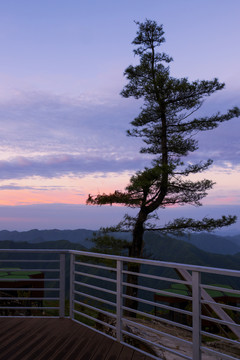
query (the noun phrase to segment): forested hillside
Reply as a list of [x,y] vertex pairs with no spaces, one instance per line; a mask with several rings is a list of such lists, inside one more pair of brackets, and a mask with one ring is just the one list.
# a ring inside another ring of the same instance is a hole
[[[0,241],[5,241],[7,240],[15,242],[25,242],[35,244],[46,242],[51,242],[63,240],[69,241],[70,243],[79,244],[88,249],[94,246],[91,240],[95,232],[92,230],[81,229],[71,230],[60,230],[56,229],[50,230],[39,230],[36,229],[22,232],[14,231],[10,231],[4,230],[0,231]],[[157,232],[146,232],[144,239],[146,245],[150,241],[151,243],[151,238],[156,240],[159,239],[165,247],[164,238],[168,243],[171,239],[173,240],[184,241],[204,251],[212,253],[227,255],[233,255],[240,252],[240,235],[226,237],[204,232],[198,234],[194,234],[182,236],[165,235],[161,235]],[[110,235],[117,238],[131,240],[131,233],[124,232],[120,233],[111,233]],[[59,246],[58,242],[55,246]],[[176,243],[172,241],[172,243]]]
[[[234,255],[226,255],[209,253],[202,250],[193,245],[181,240],[177,240],[170,237],[162,237],[154,233],[145,233],[145,240],[143,256],[146,258],[150,258],[156,260],[189,264],[205,266],[216,267],[240,270],[240,252]],[[90,251],[80,244],[70,242],[66,240],[51,241],[40,243],[16,242],[7,240],[0,242],[0,249],[69,249]]]

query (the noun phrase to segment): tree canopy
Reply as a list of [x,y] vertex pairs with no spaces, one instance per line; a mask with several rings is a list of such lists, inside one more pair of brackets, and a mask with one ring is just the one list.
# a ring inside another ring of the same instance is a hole
[[201,207],[201,201],[213,186],[214,182],[207,179],[195,181],[190,179],[192,174],[200,173],[207,169],[212,163],[211,159],[194,163],[184,160],[187,156],[198,149],[198,142],[195,136],[198,132],[215,129],[221,123],[240,116],[240,109],[235,107],[222,114],[218,112],[212,115],[203,117],[195,117],[195,113],[203,104],[205,99],[214,93],[223,89],[225,85],[219,82],[216,78],[210,81],[204,80],[189,81],[187,77],[183,78],[175,78],[170,75],[170,64],[173,60],[169,55],[157,51],[165,41],[163,27],[152,20],[147,20],[142,23],[136,22],[138,28],[137,35],[133,41],[135,56],[139,56],[139,64],[135,66],[131,65],[126,69],[124,74],[128,82],[120,94],[126,98],[131,97],[144,100],[140,114],[131,122],[132,128],[126,132],[129,136],[138,137],[144,141],[140,153],[152,155],[152,161],[150,166],[138,171],[131,177],[129,185],[122,191],[117,190],[110,194],[89,195],[87,203],[95,205],[114,204],[119,204],[139,209],[137,216],[133,218],[127,215],[114,230],[122,230],[133,229],[133,240],[129,255],[139,257],[142,253],[144,231],[153,228],[164,231],[173,231],[184,230],[197,231],[210,230],[230,225],[236,221],[236,216],[223,216],[219,219],[205,218],[200,221],[189,218],[179,218],[167,223],[160,228],[157,224],[153,226],[148,220],[152,217],[158,218],[154,211],[170,206],[190,204]]

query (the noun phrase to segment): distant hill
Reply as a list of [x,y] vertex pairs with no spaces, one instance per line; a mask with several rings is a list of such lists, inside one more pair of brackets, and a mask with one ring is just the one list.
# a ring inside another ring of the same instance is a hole
[[32,244],[53,241],[66,240],[72,243],[77,243],[87,248],[92,248],[92,243],[90,240],[93,236],[94,231],[90,230],[83,229],[71,230],[60,230],[56,229],[50,230],[42,230],[32,229],[34,230],[20,232],[16,231],[10,231],[4,230],[0,231],[0,241],[8,240],[16,242],[27,242]]
[[37,243],[21,242],[17,242],[9,240],[5,240],[0,242],[0,249],[60,249],[73,250],[86,251],[87,249],[83,246],[80,244],[74,243],[68,242],[70,241],[65,240],[47,241],[43,243]]
[[[214,267],[225,268],[240,270],[240,252],[236,254],[232,255],[215,254],[204,251],[185,241],[172,238],[172,237],[160,235],[154,232],[146,232],[144,238],[144,248],[143,257],[151,259],[172,262]],[[79,243],[73,243],[67,240],[46,241],[38,243],[20,242],[6,240],[0,242],[0,249],[14,249],[18,248],[25,249],[70,249],[87,251],[90,250]]]
[[172,238],[173,237],[164,236],[164,237],[158,234],[153,232],[154,233],[146,233],[145,236],[144,257],[159,260],[170,262],[174,262],[211,267],[224,268],[240,270],[240,252],[234,255],[230,255],[216,254],[204,251],[189,243],[185,241]]
[[183,240],[197,247],[202,250],[213,253],[222,254],[235,254],[240,252],[240,235],[233,236],[229,236],[225,237],[209,233],[203,232],[202,233],[186,235],[179,237],[175,237],[173,238]]
[[[156,239],[157,238],[162,239],[162,241],[166,240],[173,239],[180,241],[184,241],[204,251],[217,254],[229,255],[233,255],[240,252],[240,234],[235,236],[231,236],[225,237],[210,233],[204,232],[194,234],[180,236],[168,235],[163,235],[159,232],[151,231],[146,231],[144,235],[144,240],[152,238]],[[131,242],[131,233],[127,233],[121,232],[123,233],[111,233],[110,235],[121,239],[125,239]]]
[[232,242],[236,244],[240,247],[240,234],[237,235],[225,237],[225,239],[228,239]]
[[[162,235],[157,232],[146,232],[143,239],[156,239],[157,236],[162,242],[161,248],[163,249],[166,244],[169,244],[170,240],[168,239],[173,239],[177,241],[188,243],[206,252],[225,255],[233,255],[240,252],[240,235],[224,237],[214,234],[202,232],[203,233],[182,236]],[[0,231],[0,241],[26,242],[33,244],[63,240],[69,241],[71,243],[79,244],[85,248],[90,249],[93,245],[91,238],[93,237],[94,231],[85,229],[69,230],[60,230],[56,229],[50,230],[39,230],[35,229],[28,231],[21,232],[15,231],[10,231],[4,230]],[[124,239],[131,241],[131,233],[125,233],[110,233],[111,236]],[[177,246],[175,242],[173,243]]]

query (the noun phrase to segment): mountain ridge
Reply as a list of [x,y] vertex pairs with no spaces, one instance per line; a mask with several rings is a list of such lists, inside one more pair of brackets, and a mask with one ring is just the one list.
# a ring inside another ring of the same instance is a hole
[[[66,230],[60,230],[56,229],[48,230],[43,230],[33,229],[28,231],[16,231],[0,230],[0,241],[7,241],[5,240],[16,242],[27,242],[30,244],[45,243],[45,242],[65,240],[75,244],[80,244],[85,248],[90,249],[93,245],[92,239],[95,233],[99,234],[100,232],[86,229]],[[156,236],[160,239],[174,239],[178,241],[184,241],[195,246],[199,249],[211,253],[226,255],[232,255],[240,253],[240,235],[222,237],[218,235],[204,232],[197,234],[193,234],[180,236],[168,235],[163,235],[157,232],[151,231],[152,232],[145,232],[144,239],[152,237],[156,238]],[[131,233],[110,233],[110,235],[117,238],[131,240]]]

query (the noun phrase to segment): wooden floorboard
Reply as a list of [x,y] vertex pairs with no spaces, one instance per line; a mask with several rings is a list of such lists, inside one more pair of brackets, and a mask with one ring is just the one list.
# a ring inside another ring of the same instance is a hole
[[150,358],[119,343],[86,327],[68,319],[42,319],[4,318],[0,318],[0,359],[3,360],[151,360]]

